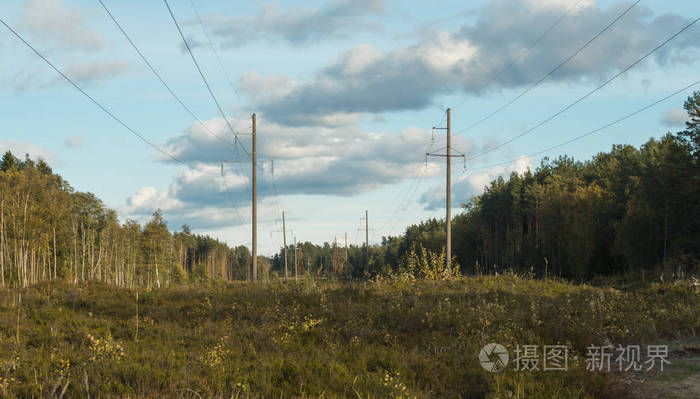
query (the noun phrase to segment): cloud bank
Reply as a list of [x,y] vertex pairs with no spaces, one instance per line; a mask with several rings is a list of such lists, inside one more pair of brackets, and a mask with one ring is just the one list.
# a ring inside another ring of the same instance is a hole
[[35,38],[50,42],[64,50],[72,50],[76,49],[88,52],[95,52],[101,50],[104,46],[104,39],[98,32],[89,28],[85,22],[85,18],[82,11],[78,7],[65,5],[62,0],[25,0],[21,23],[26,26]]
[[382,15],[384,11],[384,0],[334,0],[318,8],[304,7],[300,6],[289,10],[283,10],[277,3],[270,3],[263,5],[256,17],[230,17],[217,14],[205,16],[202,21],[210,27],[214,35],[222,39],[224,47],[238,47],[251,42],[264,40],[281,41],[294,45],[303,45],[317,42],[322,40],[344,38],[361,30],[378,29],[378,25],[372,22],[369,17]]
[[[481,86],[497,72],[521,56],[545,26],[549,26],[560,17],[570,2],[556,1],[539,2],[527,0],[492,0],[478,15],[475,21],[451,32],[437,32],[410,46],[383,51],[365,43],[342,53],[335,61],[315,71],[311,78],[303,81],[287,75],[263,76],[253,70],[241,78],[241,89],[252,102],[276,122],[292,126],[313,123],[324,124],[325,119],[352,118],[359,114],[424,109],[439,96],[451,94],[482,95]],[[645,6],[637,6],[581,53],[550,77],[551,82],[598,81],[627,66],[690,21],[685,17],[673,14],[655,15]],[[486,91],[523,87],[536,81],[567,57],[618,16],[629,5],[620,3],[604,9],[595,7],[593,2],[584,2],[512,68],[501,74]],[[659,65],[696,62],[699,45],[690,33],[680,36],[656,53],[653,59]]]

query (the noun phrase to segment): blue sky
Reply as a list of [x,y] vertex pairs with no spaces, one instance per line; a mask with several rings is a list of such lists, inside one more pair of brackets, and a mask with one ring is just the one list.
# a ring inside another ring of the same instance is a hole
[[[698,1],[641,1],[575,57],[527,95],[472,129],[461,131],[527,89],[632,5],[633,1],[569,0],[515,0],[416,2],[383,0],[282,1],[240,2],[193,0],[201,25],[189,0],[168,0],[216,96],[235,130],[248,133],[251,113],[258,114],[259,158],[275,159],[275,197],[270,164],[260,164],[260,249],[267,255],[281,246],[280,210],[286,210],[288,230],[300,240],[320,243],[347,235],[351,243],[361,242],[364,210],[369,210],[372,242],[426,218],[444,216],[444,167],[441,159],[425,160],[425,150],[444,148],[444,134],[430,129],[444,118],[444,108],[451,107],[455,149],[473,157],[530,128],[595,88],[700,16]],[[237,158],[234,149],[215,138],[179,106],[138,57],[97,1],[28,0],[0,2],[0,17],[107,108],[162,149],[191,164],[191,169],[170,161],[124,129],[67,84],[7,30],[0,26],[0,149],[44,158],[78,190],[94,192],[122,217],[146,221],[157,207],[163,210],[172,230],[186,224],[233,244],[250,244],[249,164],[227,163],[221,176],[220,162]],[[585,160],[617,143],[637,145],[683,126],[684,116],[679,107],[692,88],[620,124],[546,154],[530,158],[526,155],[587,132],[636,110],[699,79],[700,23],[696,24],[628,72],[544,126],[484,156],[470,160],[465,171],[460,160],[453,163],[454,212],[493,178],[539,164],[542,156],[566,154]],[[211,131],[229,140],[233,138],[195,69],[163,2],[102,0],[177,95]],[[571,7],[566,17],[526,54],[528,46]],[[519,60],[483,89],[484,83],[514,60]],[[225,75],[206,37],[205,30],[226,69]],[[250,150],[250,136],[239,136],[244,146]]]

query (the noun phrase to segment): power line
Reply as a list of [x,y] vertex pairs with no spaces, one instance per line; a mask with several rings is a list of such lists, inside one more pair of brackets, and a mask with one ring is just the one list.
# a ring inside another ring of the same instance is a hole
[[143,61],[172,96],[183,108],[194,119],[209,133],[221,141],[229,145],[235,146],[235,142],[234,144],[218,135],[208,128],[179,97],[174,92],[145,56],[114,16],[106,6],[102,0],[98,0],[101,5],[111,19]]
[[408,199],[405,204],[400,215],[397,218],[392,226],[389,230],[389,234],[391,234],[399,223],[405,214],[409,206],[410,200],[412,200],[414,196],[417,192],[419,188],[423,178],[421,174],[420,178],[413,188],[412,192],[408,195]]
[[195,65],[197,70],[203,81],[209,93],[230,130],[234,136],[236,144],[237,142],[242,150],[250,157],[251,155],[245,148],[238,138],[238,134],[234,130],[220,105],[209,84],[193,53],[191,48],[184,35],[179,25],[167,0],[163,0],[173,21]]
[[[222,161],[222,169],[224,163],[231,163],[238,166],[238,168],[241,172],[241,175],[245,175],[242,168],[241,163],[245,162],[245,163],[249,162],[247,160],[243,160],[237,159],[239,160],[226,160]],[[245,183],[245,187],[247,192],[249,196],[252,194],[250,189],[251,183],[249,178]]]
[[[193,170],[198,170],[194,166],[176,157],[162,149],[147,139],[141,134],[127,124],[83,89],[50,61],[1,18],[0,17],[0,22],[13,34],[38,56],[57,73],[69,83],[73,87],[90,100],[94,104],[114,120],[145,143],[162,154],[175,161]],[[234,209],[238,215],[238,210],[234,203]],[[229,198],[232,200],[230,193],[227,188],[229,194]],[[240,221],[240,214],[238,216]]]
[[[276,197],[275,196],[274,201],[275,212],[274,219],[266,218],[268,219],[263,218],[262,221],[271,234],[277,227],[278,229],[280,217],[279,219],[280,212]],[[272,198],[274,194],[273,189],[272,179],[262,179],[266,184],[265,190],[258,193],[262,195],[261,199],[264,203],[264,198]],[[269,162],[273,165],[273,160],[259,160],[257,168],[263,173],[263,176],[270,171],[261,165],[259,163],[265,162]],[[264,186],[260,185],[261,186],[257,186],[261,188]]]
[[226,182],[224,175],[224,170],[222,166],[221,171],[221,176],[224,187],[224,188],[233,207],[237,217],[241,225],[245,225],[233,198],[232,194],[227,185]]
[[[487,87],[504,73],[522,60],[536,45],[568,16],[583,0],[578,0],[546,30],[530,44],[528,48],[523,51],[519,56],[515,58],[507,65],[496,73],[491,76],[489,80],[478,88],[476,92],[479,92]],[[454,109],[464,104],[468,99],[466,98],[451,109]],[[442,123],[441,121],[438,125]]]
[[396,202],[398,204],[388,219],[386,219],[382,225],[377,229],[380,231],[385,231],[384,228],[391,223],[402,208],[405,209],[408,205],[409,201],[416,187],[420,184],[420,180],[424,177],[422,176],[426,169],[423,167],[422,162],[420,162],[416,173],[410,180],[410,182],[399,194],[396,198],[401,200]]
[[607,85],[614,80],[634,67],[671,41],[688,29],[700,20],[700,17],[691,22],[650,51],[616,74],[604,82],[575,101],[531,128],[527,129],[521,133],[502,143],[492,147],[475,155],[469,157],[468,160],[472,160],[480,157],[506,145],[531,132],[547,123],[562,114]]
[[186,162],[181,160],[157,146],[127,124],[83,89],[50,61],[27,41],[1,18],[0,17],[0,22],[12,33],[29,48],[72,86],[86,97],[99,108],[114,120],[145,143],[157,151],[169,158],[189,168],[196,169]]
[[[275,197],[275,203],[277,214],[280,215],[279,197],[276,185],[276,180],[274,172],[274,163],[275,162],[271,161],[271,173],[272,183],[273,193]],[[279,219],[278,218],[277,223],[279,223]]]
[[236,88],[228,74],[218,53],[206,29],[198,11],[195,5],[193,0],[190,0],[190,3],[209,45],[218,61],[219,64],[231,88],[236,95],[240,101],[240,96]]
[[[626,120],[663,102],[695,86],[700,85],[700,80],[699,80],[689,84],[682,88],[641,108],[604,125],[568,140],[542,150],[526,155],[524,157],[531,157],[539,155],[579,140],[608,128]],[[494,164],[472,167],[470,170],[486,169],[498,166],[507,165],[512,163],[522,158],[522,156],[511,160]]]
[[[400,191],[399,195],[395,198],[403,198],[396,203],[398,204],[390,216],[382,225],[378,230],[381,231],[392,221],[401,208],[406,208],[412,197],[417,189],[417,187],[423,179],[423,174],[427,169],[427,164],[425,168],[421,165],[427,161],[427,156],[424,162],[423,159],[417,163],[417,168],[414,176],[410,180],[409,178],[410,183]],[[425,152],[428,153],[432,150],[435,144],[434,129],[433,130],[429,147]],[[407,205],[402,206],[405,200]],[[414,190],[414,184],[417,184],[416,188]],[[435,125],[439,125],[441,122]]]
[[[221,115],[229,129],[234,136],[235,141],[241,148],[246,155],[250,158],[252,155],[243,145],[239,139],[237,134],[231,125],[214,93],[205,76],[188,42],[185,37],[183,32],[175,17],[173,12],[167,0],[163,0],[169,13],[192,60],[210,95],[217,107]],[[237,147],[234,146],[237,158],[241,158]],[[242,166],[238,165],[238,166],[243,174]],[[250,192],[247,184],[246,189]]]
[[456,134],[461,133],[469,130],[489,119],[496,114],[506,108],[531,91],[537,87],[586,48],[594,41],[615,24],[642,0],[638,0],[627,8],[619,15],[588,41],[563,61],[561,62],[553,69],[532,85],[515,97],[494,111],[471,125],[457,131]]

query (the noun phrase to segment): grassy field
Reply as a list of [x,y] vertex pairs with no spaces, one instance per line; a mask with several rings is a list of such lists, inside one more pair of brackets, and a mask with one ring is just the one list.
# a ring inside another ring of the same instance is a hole
[[[140,292],[137,308],[136,292],[103,285],[42,284],[23,290],[0,290],[0,396],[6,398],[57,397],[72,398],[258,398],[298,397],[407,398],[607,398],[635,397],[649,385],[662,390],[653,397],[663,397],[663,386],[677,387],[700,372],[700,364],[679,357],[700,330],[700,289],[691,282],[637,284],[633,286],[601,287],[525,279],[510,274],[435,282],[348,282],[320,281],[219,284],[207,287],[186,287]],[[632,374],[586,371],[585,355],[588,345],[669,344],[672,362],[664,373]],[[568,371],[517,371],[510,365],[500,373],[486,372],[477,361],[480,348],[491,341],[505,345],[512,353],[517,344],[545,345],[564,344],[570,347]]]

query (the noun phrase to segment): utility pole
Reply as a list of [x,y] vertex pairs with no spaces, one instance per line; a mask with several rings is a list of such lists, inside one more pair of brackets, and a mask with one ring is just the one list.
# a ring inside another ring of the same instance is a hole
[[295,280],[298,281],[298,268],[297,257],[298,259],[297,253],[297,249],[296,236],[294,236],[294,266],[295,276]]
[[[257,204],[257,171],[255,166],[259,163],[268,162],[272,164],[272,160],[257,160],[256,143],[256,119],[255,114],[252,115],[253,123],[253,131],[252,135],[253,147],[253,153],[250,155],[253,163],[252,174],[252,193],[249,189],[247,193],[252,194],[252,254],[252,265],[247,268],[247,275],[246,279],[251,280],[251,268],[253,271],[253,280],[255,280],[257,276]],[[221,176],[224,177],[224,163],[246,163],[250,161],[246,160],[238,159],[236,160],[223,160],[221,163]],[[229,199],[233,202],[232,198]]]
[[252,115],[252,187],[252,270],[252,277],[253,281],[257,281],[257,195],[256,191],[257,187],[257,176],[256,169],[257,171],[256,159],[256,115],[254,112]]
[[366,209],[365,214],[365,220],[366,246],[366,257],[367,269],[369,265],[369,254],[368,235],[368,231],[369,233],[368,226],[368,212]]
[[286,233],[286,226],[285,213],[286,212],[282,211],[283,232],[284,257],[284,265],[285,279],[288,278],[287,258],[287,254]]
[[446,122],[447,124],[445,128],[439,127],[433,127],[433,129],[440,130],[446,130],[446,154],[440,154],[426,153],[426,157],[431,156],[446,157],[446,267],[450,268],[451,258],[451,157],[460,157],[465,158],[464,154],[454,155],[452,154],[451,143],[451,113],[449,107],[446,111]]
[[446,223],[446,266],[449,271],[450,261],[451,263],[451,156],[450,158],[451,150],[451,113],[449,108],[446,110],[447,114],[446,147]]
[[[365,213],[365,217],[360,219],[365,221],[365,234],[366,238],[365,242],[366,250],[366,265],[367,271],[369,268],[369,245],[368,234],[370,230],[374,231],[374,229],[369,229],[368,226],[368,212],[366,209]],[[358,229],[358,231],[360,230],[362,229]],[[346,248],[346,252],[347,254],[347,250]]]
[[347,265],[348,259],[348,255],[347,238],[347,232],[345,232],[345,257],[344,266]]

